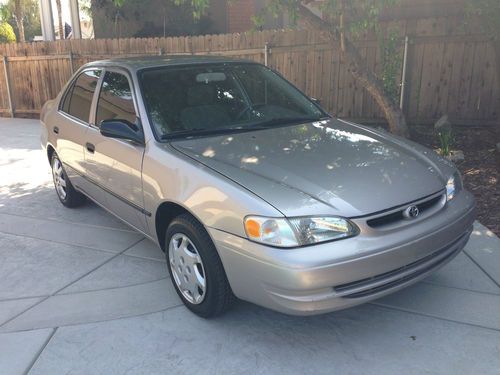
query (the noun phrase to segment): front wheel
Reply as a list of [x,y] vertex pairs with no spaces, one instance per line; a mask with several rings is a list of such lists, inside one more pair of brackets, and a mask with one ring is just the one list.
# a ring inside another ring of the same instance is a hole
[[51,159],[51,164],[53,180],[55,188],[57,194],[59,199],[64,206],[72,208],[80,206],[85,203],[86,198],[83,194],[75,190],[68,177],[63,167],[62,163],[56,153],[54,153]]
[[165,238],[167,262],[170,275],[176,291],[188,309],[201,317],[208,318],[220,315],[230,308],[235,299],[227,279],[224,269],[213,242],[203,226],[189,214],[183,214],[174,219],[167,229]]

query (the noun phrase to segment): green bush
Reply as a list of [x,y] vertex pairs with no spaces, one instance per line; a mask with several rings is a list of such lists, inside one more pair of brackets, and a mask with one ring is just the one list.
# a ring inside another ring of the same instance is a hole
[[12,27],[9,23],[5,22],[1,22],[0,25],[0,43],[7,43],[16,42],[16,37],[14,31]]
[[452,132],[452,127],[447,115],[444,115],[438,120],[434,126],[435,132],[438,138],[440,145],[440,154],[443,156],[450,156],[450,151],[451,145],[453,141]]

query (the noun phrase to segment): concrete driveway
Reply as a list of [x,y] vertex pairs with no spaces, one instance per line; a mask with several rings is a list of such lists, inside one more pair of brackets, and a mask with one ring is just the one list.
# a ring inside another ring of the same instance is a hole
[[228,314],[215,320],[203,320],[188,312],[182,305],[169,281],[163,254],[153,244],[93,204],[77,209],[66,209],[58,201],[51,183],[49,165],[39,146],[39,126],[37,121],[0,119],[0,374],[181,374],[185,373],[222,374],[500,374],[500,239],[478,223],[465,251],[439,272],[413,287],[370,304],[322,316],[303,318],[285,316],[242,302]]

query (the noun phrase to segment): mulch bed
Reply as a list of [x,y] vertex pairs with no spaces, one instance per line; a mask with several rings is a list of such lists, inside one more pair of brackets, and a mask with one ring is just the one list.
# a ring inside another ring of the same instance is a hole
[[[474,194],[477,201],[477,217],[480,222],[491,230],[498,236],[500,235],[500,153],[496,149],[496,144],[500,142],[500,128],[491,126],[487,128],[476,128],[454,127],[452,150],[463,150],[466,160],[455,163],[463,177],[465,188]],[[412,139],[428,147],[435,149],[439,147],[437,139],[434,134],[432,127],[417,127],[412,129]]]

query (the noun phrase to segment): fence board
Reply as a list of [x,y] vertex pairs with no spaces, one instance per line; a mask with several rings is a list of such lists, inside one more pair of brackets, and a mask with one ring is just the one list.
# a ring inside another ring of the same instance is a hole
[[[20,114],[35,114],[39,112],[45,101],[55,97],[71,75],[72,69],[76,71],[80,66],[90,61],[118,56],[173,54],[214,54],[249,59],[264,63],[264,46],[269,45],[268,64],[309,95],[318,98],[327,110],[337,116],[380,121],[382,113],[372,98],[351,76],[336,47],[322,40],[319,33],[309,30],[267,30],[240,34],[213,35],[181,37],[78,40],[16,44],[0,44],[0,54],[7,56],[11,77],[14,109]],[[433,120],[446,113],[453,119],[469,121],[496,121],[500,99],[500,80],[496,75],[494,49],[483,34],[463,35],[450,34],[451,26],[436,18],[395,24],[403,41],[405,30],[410,36],[407,88],[406,115],[412,122]],[[357,42],[369,68],[381,73],[380,51],[376,40],[366,39]],[[9,103],[4,74],[0,74],[0,113],[9,114]]]

